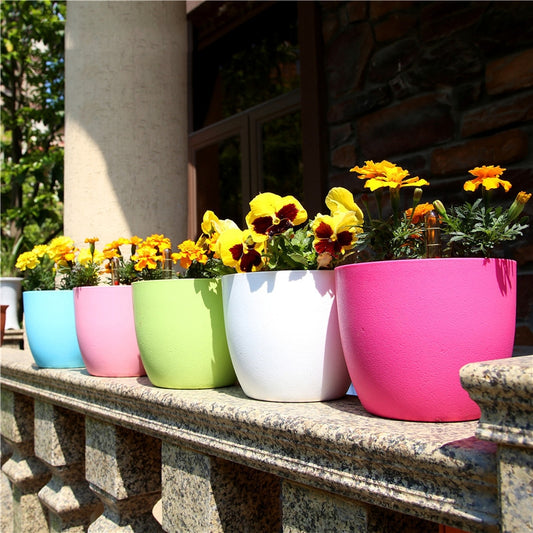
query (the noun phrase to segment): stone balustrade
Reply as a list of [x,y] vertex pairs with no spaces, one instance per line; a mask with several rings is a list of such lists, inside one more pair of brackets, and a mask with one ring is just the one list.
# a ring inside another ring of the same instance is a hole
[[238,386],[211,390],[167,390],[153,387],[147,378],[101,378],[90,376],[85,370],[39,369],[28,352],[3,348],[1,368],[2,404],[1,434],[11,453],[1,468],[9,480],[13,499],[12,512],[14,532],[158,532],[373,532],[440,532],[444,526],[475,532],[533,532],[533,355],[469,365],[461,371],[463,385],[483,410],[481,420],[461,423],[417,423],[382,419],[366,413],[355,396],[329,402],[302,404],[267,403],[247,398]]

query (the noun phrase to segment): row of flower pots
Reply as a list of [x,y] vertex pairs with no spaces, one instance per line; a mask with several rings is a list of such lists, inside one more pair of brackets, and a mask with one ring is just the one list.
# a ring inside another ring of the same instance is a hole
[[254,399],[285,402],[326,401],[344,396],[351,381],[365,409],[375,415],[403,420],[436,421],[472,420],[479,417],[479,409],[460,385],[459,369],[467,363],[511,356],[515,331],[516,262],[504,259],[450,258],[373,262],[340,266],[334,270],[254,272],[230,274],[218,279],[174,279],[135,282],[132,286],[77,287],[72,291],[33,291],[23,293],[28,341],[36,363],[40,367],[85,367],[91,375],[120,377],[145,375],[157,387],[188,389],[223,387],[239,383],[246,395]]

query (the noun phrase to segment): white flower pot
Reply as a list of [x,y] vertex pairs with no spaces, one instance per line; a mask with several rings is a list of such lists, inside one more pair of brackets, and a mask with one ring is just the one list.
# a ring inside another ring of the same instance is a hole
[[16,330],[20,329],[18,314],[19,310],[19,303],[21,296],[21,286],[22,278],[14,277],[2,277],[0,280],[0,303],[4,305],[8,305],[6,312],[6,317],[5,330],[12,329]]
[[347,392],[350,382],[341,345],[336,308],[333,271],[281,271],[232,274],[222,277],[222,283],[226,334],[231,357],[240,385],[247,396],[262,400],[285,402],[306,402],[330,400],[341,397]]

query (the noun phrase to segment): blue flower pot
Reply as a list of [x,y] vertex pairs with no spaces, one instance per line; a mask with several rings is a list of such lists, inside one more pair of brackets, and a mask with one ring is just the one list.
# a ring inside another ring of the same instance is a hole
[[40,367],[47,368],[74,368],[85,367],[81,354],[76,333],[73,294],[73,290],[23,291],[23,298],[26,332],[31,352],[36,364]]

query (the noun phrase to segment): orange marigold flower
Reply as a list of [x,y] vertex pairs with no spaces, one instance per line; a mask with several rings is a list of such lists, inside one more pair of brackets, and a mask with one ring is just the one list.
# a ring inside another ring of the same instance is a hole
[[426,214],[434,210],[434,205],[431,203],[423,203],[425,204],[420,204],[415,207],[414,214],[412,208],[406,209],[405,213],[408,219],[412,218],[411,222],[414,224],[418,224],[424,220]]
[[89,244],[93,244],[99,241],[99,238],[95,237],[91,237],[93,238],[86,238],[84,242]]
[[190,267],[193,261],[196,261],[200,263],[204,264],[208,261],[208,256],[204,252],[203,248],[199,247],[193,240],[187,240],[178,245],[179,253],[172,254],[172,259],[175,261],[179,261],[182,268],[187,269]]
[[475,191],[481,185],[485,190],[495,189],[501,186],[504,188],[505,192],[508,192],[512,186],[510,182],[505,180],[500,179],[500,177],[506,169],[499,166],[494,166],[492,165],[488,166],[484,166],[475,168],[469,171],[470,174],[476,176],[475,179],[466,181],[463,187],[465,191]]

